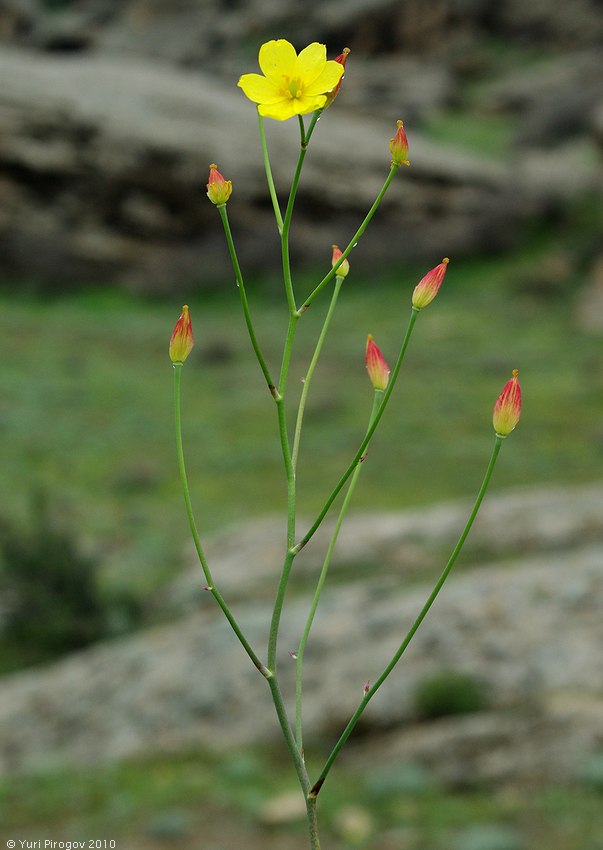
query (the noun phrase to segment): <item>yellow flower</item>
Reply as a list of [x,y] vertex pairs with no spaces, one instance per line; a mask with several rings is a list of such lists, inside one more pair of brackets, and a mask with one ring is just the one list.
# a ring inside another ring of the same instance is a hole
[[284,38],[267,42],[261,46],[258,59],[260,68],[264,75],[256,74],[244,74],[237,83],[247,97],[258,105],[260,115],[278,120],[286,120],[296,115],[303,115],[323,108],[327,101],[327,93],[336,87],[344,72],[344,66],[335,60],[327,61],[325,44],[312,43],[297,55],[294,47]]

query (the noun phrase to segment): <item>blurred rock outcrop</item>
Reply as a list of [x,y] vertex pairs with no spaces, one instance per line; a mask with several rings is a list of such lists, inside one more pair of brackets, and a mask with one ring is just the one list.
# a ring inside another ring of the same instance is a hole
[[519,0],[502,0],[494,5],[487,0],[405,0],[308,0],[301,6],[293,0],[249,0],[245,4],[231,0],[126,0],[117,4],[111,0],[56,0],[52,4],[43,0],[3,0],[0,4],[1,37],[9,41],[46,50],[83,50],[91,46],[103,51],[158,58],[177,64],[224,67],[231,57],[244,52],[255,57],[255,45],[271,37],[286,37],[303,43],[318,40],[340,47],[346,45],[369,56],[405,51],[417,54],[439,54],[458,50],[469,32],[477,43],[493,34],[504,39],[574,48],[597,44],[603,36],[603,20],[598,0],[574,0],[569,4],[560,4],[554,0],[533,0],[528,4]]
[[[232,278],[217,218],[203,195],[208,163],[215,160],[236,185],[230,210],[241,258],[249,270],[278,268],[278,248],[261,170],[254,110],[234,84],[240,73],[254,69],[258,45],[268,37],[284,36],[299,44],[320,38],[335,49],[347,44],[353,49],[345,89],[316,132],[304,171],[292,237],[294,259],[313,264],[324,262],[331,242],[343,243],[353,234],[384,179],[388,163],[388,142],[399,115],[412,123],[411,168],[400,174],[353,260],[358,268],[407,260],[431,261],[443,255],[499,250],[513,245],[527,220],[561,213],[568,201],[597,186],[596,167],[582,143],[593,138],[603,64],[598,47],[603,36],[603,14],[595,0],[578,0],[569,7],[545,0],[526,6],[511,0],[492,5],[481,0],[439,0],[427,6],[422,2],[350,0],[299,5],[261,0],[241,4],[217,0],[130,0],[121,4],[100,0],[46,4],[41,0],[0,0],[0,195],[0,273],[5,280],[24,279],[64,287],[91,282],[119,281],[135,290],[156,291]],[[525,43],[559,48],[560,58],[483,87],[475,109],[514,116],[517,124],[515,147],[504,160],[487,159],[428,141],[420,132],[421,124],[463,98],[461,82],[489,78],[487,45],[497,37],[519,52]],[[273,164],[281,191],[287,191],[297,146],[292,126],[270,122]]]
[[[603,745],[603,670],[599,661],[603,639],[603,542],[600,519],[603,503],[603,487],[593,485],[564,491],[521,491],[491,499],[476,525],[470,569],[460,563],[399,666],[366,711],[360,732],[387,738],[383,757],[424,762],[450,784],[522,779],[570,780],[586,756]],[[84,765],[199,746],[218,750],[267,740],[279,734],[265,683],[241,649],[210,595],[188,592],[197,609],[168,624],[79,653],[47,668],[5,676],[0,693],[0,772],[7,773],[67,764]],[[306,654],[304,714],[309,740],[322,735],[333,741],[357,705],[366,679],[375,680],[420,610],[431,587],[424,573],[442,564],[466,516],[467,505],[451,505],[382,517],[350,517]],[[239,532],[209,548],[213,570],[253,646],[263,656],[278,565],[262,526]],[[459,671],[484,684],[490,709],[464,718],[418,723],[413,698],[419,683],[443,669]],[[280,663],[284,694],[291,696],[295,668],[286,651],[297,646],[308,609],[318,558],[309,545],[294,568],[299,581],[290,591],[283,620]],[[173,600],[181,599],[182,584]]]

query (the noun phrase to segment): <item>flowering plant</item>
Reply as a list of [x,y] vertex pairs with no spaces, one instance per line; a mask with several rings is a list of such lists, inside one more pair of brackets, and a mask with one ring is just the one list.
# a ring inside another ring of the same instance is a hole
[[[300,537],[297,533],[296,497],[298,460],[304,415],[315,370],[343,284],[350,272],[349,256],[371,220],[401,165],[408,165],[408,138],[401,120],[390,143],[391,163],[382,187],[368,213],[344,249],[332,245],[331,268],[301,302],[294,289],[289,253],[289,237],[295,200],[305,157],[320,114],[331,105],[340,90],[348,49],[334,60],[327,60],[325,46],[314,42],[298,54],[288,41],[281,39],[267,42],[259,50],[259,64],[263,74],[244,74],[238,84],[248,98],[257,105],[263,161],[281,246],[284,289],[289,314],[278,378],[274,378],[255,329],[227,212],[233,185],[211,164],[206,193],[221,217],[251,344],[276,409],[276,424],[287,488],[286,545],[268,633],[267,657],[263,660],[249,642],[214,580],[197,530],[190,498],[182,442],[180,389],[183,364],[194,344],[188,306],[184,307],[170,341],[169,351],[174,369],[174,395],[178,463],[188,520],[208,589],[223,612],[249,658],[268,684],[284,739],[289,751],[306,803],[310,848],[320,850],[316,800],[333,764],[369,702],[394,669],[432,605],[457,560],[484,497],[503,441],[517,425],[521,410],[521,393],[516,369],[494,405],[493,422],[496,440],[471,513],[435,586],[379,678],[364,685],[358,705],[317,776],[311,778],[306,767],[302,717],[304,655],[337,540],[373,436],[395,388],[415,325],[421,312],[432,303],[444,281],[449,262],[447,257],[423,276],[410,296],[410,313],[392,371],[372,336],[368,335],[365,352],[366,367],[373,390],[373,402],[363,438],[338,482],[332,486],[311,526]],[[290,720],[280,685],[277,662],[281,616],[290,575],[296,556],[315,534],[340,492],[346,489],[296,652],[290,652],[296,663],[295,716]],[[273,180],[263,123],[265,117],[281,121],[298,116],[301,149],[284,212]],[[295,416],[290,420],[291,401],[288,380],[297,327],[305,312],[332,281],[331,300],[305,377]]]

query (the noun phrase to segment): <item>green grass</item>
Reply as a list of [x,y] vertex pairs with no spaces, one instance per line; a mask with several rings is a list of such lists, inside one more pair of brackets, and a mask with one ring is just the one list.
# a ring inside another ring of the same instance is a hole
[[[305,839],[303,816],[281,826],[264,826],[257,815],[266,803],[284,793],[297,791],[288,764],[278,755],[265,750],[230,753],[221,759],[201,752],[70,772],[55,770],[25,778],[14,777],[0,786],[0,842],[18,836],[79,840],[94,837],[115,839],[118,847],[176,847],[180,850],[210,850],[239,845],[247,850],[303,847]],[[332,850],[399,848],[449,850],[473,827],[513,829],[528,849],[546,847],[550,850],[596,850],[603,831],[603,810],[600,791],[579,784],[562,787],[527,788],[510,784],[495,790],[479,787],[464,793],[442,788],[433,775],[410,764],[394,764],[389,783],[383,768],[367,762],[363,769],[338,768],[337,781],[326,785],[321,795],[321,818],[324,845]],[[349,811],[361,814],[371,827],[369,835],[352,835]]]
[[422,128],[427,135],[436,141],[457,148],[463,149],[490,159],[506,162],[513,154],[512,140],[516,129],[517,121],[513,116],[481,112],[473,106],[471,109],[452,109],[435,114],[428,119]]
[[[42,300],[6,290],[0,297],[0,448],[2,513],[27,518],[30,494],[43,488],[83,545],[101,557],[107,581],[147,593],[178,572],[188,538],[175,461],[172,410],[172,373],[165,347],[181,305],[177,295],[170,304],[145,301],[110,290]],[[600,478],[602,372],[600,368],[600,340],[580,332],[573,319],[573,304],[583,282],[577,273],[549,287],[544,269],[551,251],[563,250],[555,242],[536,240],[514,256],[452,263],[438,299],[420,316],[398,387],[373,444],[354,503],[356,508],[392,509],[475,494],[492,443],[491,406],[514,367],[520,368],[525,407],[521,424],[504,447],[491,489],[554,483],[573,484]],[[193,498],[203,533],[267,512],[284,512],[285,492],[273,403],[252,354],[234,291],[190,300],[197,343],[183,374],[184,433]],[[373,398],[363,363],[365,336],[370,331],[392,365],[407,318],[410,291],[425,269],[404,269],[377,283],[348,278],[310,395],[298,475],[300,512],[308,516],[318,509],[360,442]],[[252,285],[249,294],[259,335],[274,373],[278,372],[286,316],[282,299]],[[327,305],[323,299],[304,315],[299,327],[290,385],[295,400]]]
[[[46,300],[5,291],[0,298],[0,461],[3,471],[0,488],[4,516],[27,517],[30,496],[42,487],[83,546],[102,558],[107,585],[131,587],[144,596],[178,573],[188,538],[176,471],[172,415],[172,378],[166,345],[181,304],[139,300],[110,289]],[[513,367],[520,368],[525,410],[517,430],[505,444],[491,488],[581,483],[601,479],[601,398],[600,339],[580,331],[574,320],[575,301],[585,283],[577,271],[553,279],[548,273],[551,257],[575,248],[574,269],[580,269],[580,247],[573,236],[534,234],[523,249],[511,256],[452,263],[438,299],[420,317],[398,388],[370,451],[355,500],[356,508],[392,509],[475,494],[492,445],[491,407]],[[264,752],[225,759],[199,753],[77,772],[51,772],[8,782],[0,790],[0,839],[22,834],[62,839],[107,835],[132,848],[177,847],[181,850],[223,850],[223,846],[287,850],[303,843],[304,823],[268,828],[257,825],[256,806],[293,786],[289,764]],[[185,435],[194,500],[201,528],[207,531],[267,512],[284,512],[285,492],[272,402],[251,354],[235,291],[190,300],[197,342],[183,375]],[[469,825],[499,825],[517,830],[530,849],[597,850],[603,828],[601,797],[594,787],[482,790],[454,794],[431,783],[421,792],[368,791],[373,764],[360,777],[341,761],[336,782],[326,787],[321,804],[326,846],[334,850],[392,848],[452,850]],[[366,333],[370,331],[392,364],[406,322],[410,291],[425,269],[406,269],[375,283],[349,277],[311,391],[299,472],[300,508],[305,515],[314,512],[356,448],[369,413],[372,395],[362,362]],[[265,283],[251,284],[249,294],[260,337],[273,370],[277,371],[286,310]],[[290,385],[297,393],[326,305],[323,299],[301,321]],[[376,827],[373,837],[354,842],[342,825],[348,807],[362,811]]]

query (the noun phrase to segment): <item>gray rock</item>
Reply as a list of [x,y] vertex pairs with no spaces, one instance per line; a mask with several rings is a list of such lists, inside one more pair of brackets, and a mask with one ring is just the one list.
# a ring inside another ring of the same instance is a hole
[[588,132],[592,124],[592,116],[601,99],[600,79],[603,75],[603,56],[600,49],[573,51],[541,63],[533,68],[514,72],[483,87],[481,101],[488,110],[494,112],[506,111],[518,114],[519,120],[515,143],[521,147],[556,148],[566,140]]
[[352,111],[356,114],[370,114],[382,119],[386,114],[396,121],[399,116],[410,126],[417,125],[447,106],[454,99],[455,85],[450,69],[443,61],[421,59],[411,56],[399,55],[370,58],[352,55],[348,67],[340,103],[348,112]]
[[[592,543],[571,541],[591,524],[569,523],[564,509],[553,519],[551,494],[520,494],[514,507],[512,493],[498,503],[502,562],[494,566],[491,560],[452,576],[397,669],[371,703],[362,720],[364,731],[383,738],[387,757],[412,761],[432,768],[443,781],[456,785],[470,774],[477,782],[523,778],[569,779],[603,736],[603,671],[599,662],[603,635],[603,546],[600,541],[600,521],[591,529]],[[48,667],[5,676],[0,694],[0,771],[6,773],[59,765],[82,765],[201,746],[220,750],[279,736],[265,682],[244,654],[209,594],[205,593],[196,611],[175,622],[81,652]],[[325,591],[306,656],[304,714],[309,748],[317,736],[335,738],[360,699],[365,681],[375,681],[424,603],[430,585],[410,581],[394,563],[388,572],[367,570],[366,581],[331,583]],[[421,681],[443,669],[453,669],[485,682],[492,711],[466,717],[415,724],[413,693]],[[254,545],[238,540],[247,584],[241,578],[237,595],[224,580],[224,593],[253,646],[264,655],[271,607],[254,589],[253,575],[266,567]],[[290,709],[295,666],[286,652],[296,647],[309,606],[308,587],[317,570],[308,568],[304,586],[287,600],[279,651],[282,686]],[[508,539],[533,541],[544,534],[549,551],[509,559]],[[213,571],[221,582],[236,548],[234,542],[222,568],[216,554]],[[599,498],[591,487],[581,493],[584,506]],[[433,512],[422,530],[440,529]],[[512,516],[521,528],[513,538]],[[581,494],[576,490],[573,494],[575,509]]]
[[[603,486],[595,484],[576,488],[552,488],[518,491],[489,497],[481,509],[463,553],[463,562],[467,564],[545,553],[571,552],[580,545],[603,545]],[[403,512],[353,513],[343,525],[331,570],[339,576],[352,572],[347,581],[365,583],[365,574],[357,568],[364,566],[384,578],[393,570],[396,576],[416,581],[439,564],[460,532],[471,508],[471,503],[452,502]],[[271,591],[282,562],[283,520],[278,517],[270,517],[233,528],[228,528],[206,542],[208,562],[218,561],[220,586],[230,599],[244,600],[250,592],[256,595]],[[188,613],[199,604],[205,594],[197,560],[190,546],[191,567],[162,592],[155,604],[157,610],[172,616]],[[292,581],[294,589],[297,574],[302,587],[307,575],[319,570],[335,521],[327,518],[317,534],[298,556]],[[311,523],[300,520],[301,532]],[[248,554],[244,560],[240,555],[243,550]]]
[[[266,192],[254,109],[232,82],[230,86],[199,72],[189,72],[138,60],[101,56],[41,56],[4,48],[0,50],[0,116],[4,130],[0,139],[0,179],[9,198],[0,215],[0,254],[3,276],[35,278],[57,286],[114,279],[136,290],[163,291],[233,278],[217,214],[204,196],[209,162],[215,161],[235,184],[229,212],[241,260],[248,272],[269,272],[280,267],[278,242]],[[505,248],[512,244],[526,218],[565,205],[593,176],[588,164],[576,172],[555,168],[543,176],[520,164],[502,165],[432,143],[410,129],[412,167],[399,174],[353,258],[358,271],[399,262]],[[326,263],[333,241],[343,245],[353,235],[382,184],[389,165],[388,143],[398,117],[361,117],[336,105],[320,121],[306,160],[292,236],[292,259],[300,265]],[[299,146],[296,129],[290,122],[267,122],[275,179],[282,195],[289,185]]]
[[[437,54],[455,43],[459,31],[473,30],[477,50],[481,39],[496,28],[508,38],[574,46],[596,44],[602,30],[600,10],[595,0],[575,0],[570,4],[559,4],[553,0],[536,0],[528,5],[516,0],[503,0],[494,7],[486,0],[435,0],[427,6],[420,0],[410,0],[403,4],[390,0],[309,0],[301,7],[292,0],[249,0],[245,3],[234,3],[223,0],[175,0],[167,5],[164,0],[126,0],[118,4],[110,0],[78,0],[61,9],[48,10],[40,0],[3,0],[2,7],[27,13],[28,31],[8,31],[14,40],[48,49],[67,49],[92,44],[98,49],[118,55],[142,56],[190,66],[211,64],[224,68],[232,55],[247,55],[250,43],[257,43],[268,36],[293,38],[301,44],[316,40],[327,41],[338,50],[346,43],[355,50],[370,56],[384,51]],[[62,42],[54,36],[68,29],[71,38]]]
[[519,0],[505,0],[493,7],[493,24],[499,26],[511,35],[520,35],[535,42],[543,41],[573,46],[577,44],[598,44],[603,34],[603,16],[597,0],[574,0],[570,3],[558,3],[553,0],[531,0],[530,4]]

